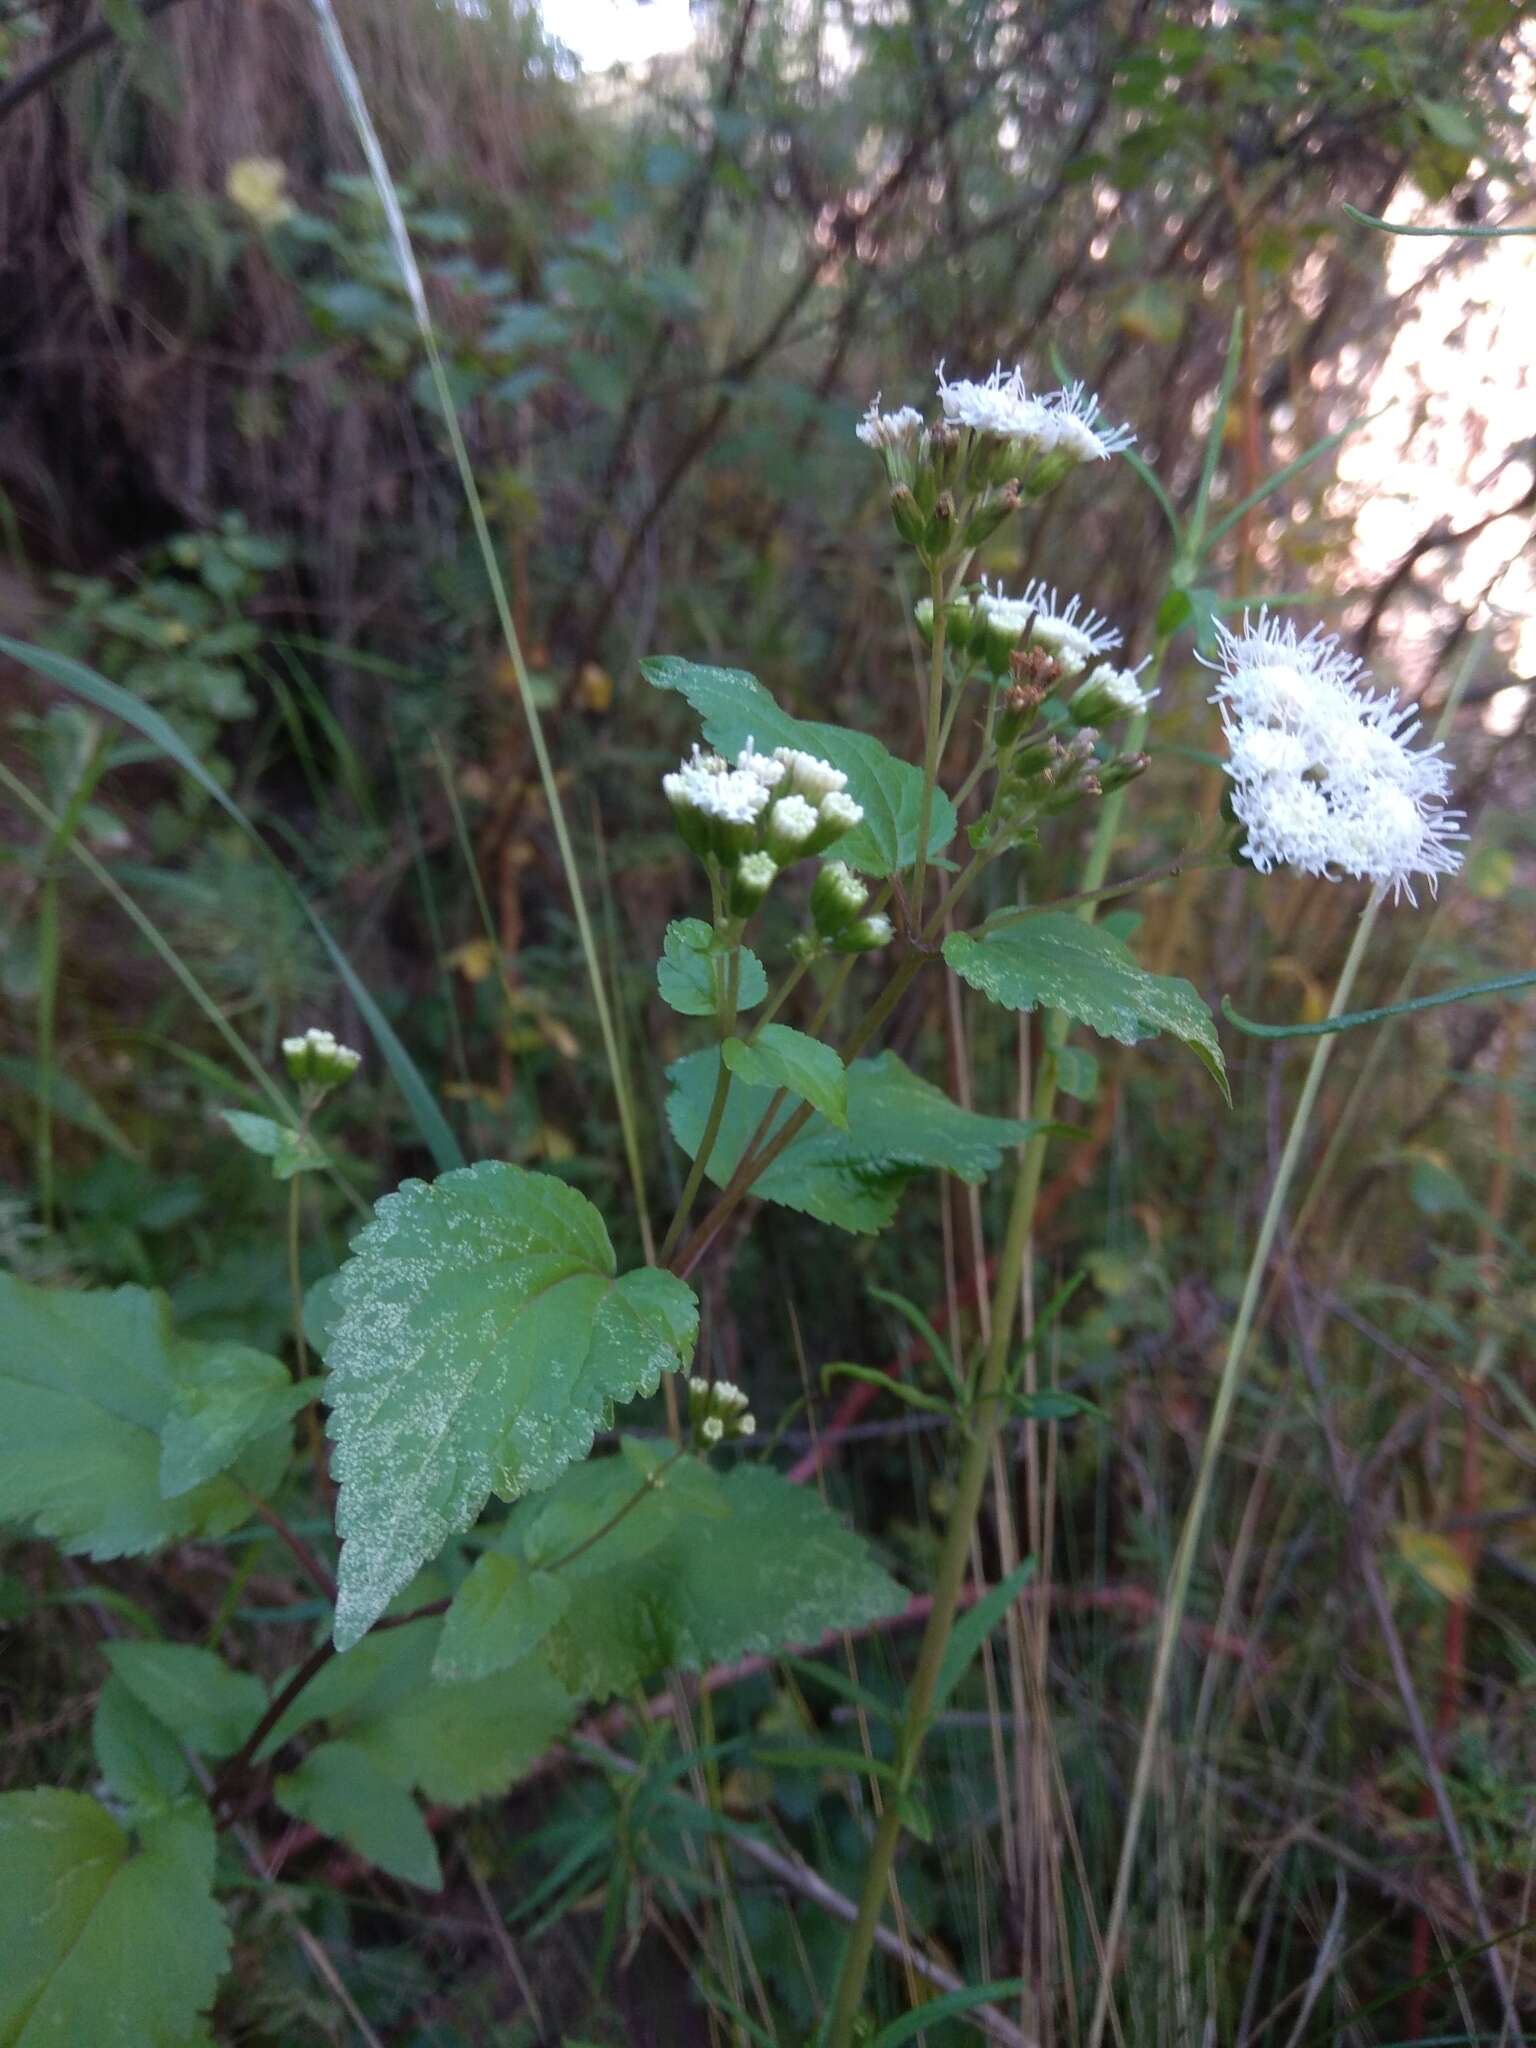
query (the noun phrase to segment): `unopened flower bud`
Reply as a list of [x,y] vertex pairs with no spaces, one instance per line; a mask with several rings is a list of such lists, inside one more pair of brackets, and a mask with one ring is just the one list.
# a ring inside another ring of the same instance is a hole
[[844,792],[831,792],[822,799],[818,809],[816,828],[802,850],[806,854],[815,854],[823,851],[841,839],[862,821],[864,813],[861,806]]
[[764,842],[767,851],[779,866],[787,866],[802,856],[817,829],[819,819],[818,809],[803,796],[792,794],[775,800],[768,811]]
[[948,550],[953,538],[955,522],[955,506],[952,494],[946,490],[939,495],[925,525],[921,541],[924,551],[931,557],[940,557]]
[[1021,501],[1018,483],[1010,478],[1000,492],[983,498],[972,511],[963,528],[962,543],[968,550],[978,547],[991,537],[1008,517],[1018,508]]
[[882,913],[861,917],[848,925],[832,942],[833,951],[844,954],[858,954],[879,949],[888,944],[893,936],[893,929],[889,918]]
[[1150,756],[1144,752],[1118,756],[1099,770],[1099,777],[1103,790],[1106,794],[1125,786],[1145,772],[1150,764]]
[[825,760],[802,750],[781,747],[775,750],[774,759],[785,767],[787,777],[781,794],[797,794],[804,797],[814,808],[828,795],[846,790],[847,775]]
[[824,864],[818,873],[811,894],[811,913],[818,932],[825,938],[836,937],[861,913],[868,898],[868,887],[840,860]]
[[328,1029],[310,1027],[301,1035],[287,1037],[282,1042],[282,1051],[289,1074],[296,1082],[325,1089],[336,1088],[349,1080],[360,1064],[361,1055],[355,1050],[340,1043]]
[[924,538],[925,528],[924,515],[910,486],[904,483],[893,489],[889,500],[892,519],[899,537],[909,545],[920,546]]
[[737,917],[747,917],[759,906],[771,887],[779,869],[770,854],[760,851],[745,855],[738,863],[731,878],[729,900],[730,911]]

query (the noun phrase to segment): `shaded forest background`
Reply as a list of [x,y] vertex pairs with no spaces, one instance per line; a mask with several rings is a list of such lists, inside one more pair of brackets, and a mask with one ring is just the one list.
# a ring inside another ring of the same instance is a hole
[[[1529,7],[1121,0],[745,0],[696,8],[696,47],[634,74],[589,78],[523,8],[351,0],[339,9],[421,256],[454,394],[579,837],[666,1211],[682,1178],[664,1123],[664,1062],[691,1042],[652,981],[666,921],[699,909],[657,783],[694,731],[635,665],[660,650],[752,669],[791,711],[866,728],[907,752],[920,717],[912,635],[878,472],[852,434],[869,398],[924,404],[936,364],[1086,378],[1183,515],[1196,497],[1230,345],[1239,337],[1212,504],[1230,523],[1203,560],[1179,559],[1155,493],[1117,462],[1010,526],[985,565],[1010,586],[1043,574],[1121,623],[1133,658],[1173,629],[1153,771],[1137,788],[1125,873],[1177,860],[1221,795],[1196,634],[1267,595],[1323,620],[1446,730],[1472,832],[1464,881],[1386,926],[1362,1001],[1529,967],[1533,888],[1531,241],[1396,241],[1346,212],[1473,229],[1529,222],[1536,50]],[[6,632],[82,658],[162,710],[311,892],[428,1078],[468,1152],[547,1166],[622,1215],[622,1153],[555,846],[414,322],[311,18],[297,0],[113,0],[57,0],[0,14],[0,620]],[[1341,1051],[1213,1535],[1129,1964],[1145,1987],[1139,2041],[1190,2041],[1197,2008],[1230,2040],[1513,2039],[1475,1950],[1482,1907],[1500,1929],[1534,1920],[1536,1589],[1530,1029],[1518,1005],[1443,1011]],[[1296,1065],[1285,1049],[1231,1040],[1238,1111],[1218,1122],[1196,1079],[1162,1054],[1104,1055],[1079,1107],[1086,1135],[1045,1197],[1038,1286],[1085,1279],[1055,1331],[1049,1375],[1103,1414],[1019,1434],[1016,1519],[1047,1587],[944,1742],[936,1841],[914,1859],[910,1907],[970,1974],[1031,1977],[1019,2024],[1074,2041],[1090,1937],[1056,1873],[1064,1799],[1101,1904],[1110,1883],[1148,1630]],[[29,1279],[165,1286],[187,1331],[283,1347],[288,1287],[261,1164],[229,1148],[219,1042],[101,887],[11,804],[0,961],[0,1257]],[[312,1857],[305,1910],[382,2037],[392,2041],[710,2039],[688,1968],[698,1932],[672,1892],[677,1830],[630,1831],[608,1781],[552,1772],[486,1816],[434,1919]],[[364,1044],[362,1022],[293,900],[208,800],[102,719],[3,666],[4,754],[137,901],[264,1057],[311,1020]],[[987,1198],[928,1188],[890,1240],[834,1242],[764,1209],[700,1278],[714,1361],[773,1419],[834,1359],[923,1369],[922,1347],[871,1286],[963,1318]],[[1319,1012],[1359,905],[1351,890],[1231,871],[1146,893],[1138,952],[1252,1016]],[[88,1782],[94,1639],[41,1549],[17,1546],[1,1585],[27,1644],[0,1684],[0,1782]],[[920,1589],[946,1503],[931,1440],[871,1408],[820,1476]],[[754,1763],[731,1798],[847,1891],[859,1868],[858,1789]],[[1011,1110],[1025,1052],[994,1014],[946,1018],[938,995],[903,1007],[893,1042],[979,1108]],[[223,2019],[241,2042],[347,2037],[257,1912]],[[758,1874],[735,1903],[788,2029],[811,2024],[836,1940]],[[1477,1904],[1425,1805],[1425,1761],[1367,1599],[1360,1555],[1379,1556],[1429,1728],[1467,1824]],[[431,1165],[375,1059],[338,1126],[348,1179],[369,1198]],[[192,1557],[179,1584],[127,1564],[92,1569],[119,1594],[205,1623],[209,1592]],[[721,1699],[723,1724],[772,1732],[804,1709],[791,1679],[765,1672]],[[315,1195],[314,1278],[343,1255],[349,1212]],[[1528,2021],[1536,1999],[1530,1940],[1505,1957]],[[783,1443],[803,1454],[836,1402],[790,1417]],[[1071,888],[1074,848],[1057,843],[1040,889]],[[279,1555],[241,1596],[278,1606]]]

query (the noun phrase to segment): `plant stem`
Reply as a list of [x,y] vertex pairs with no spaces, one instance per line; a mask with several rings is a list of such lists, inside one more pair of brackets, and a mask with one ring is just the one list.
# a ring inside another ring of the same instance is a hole
[[724,1042],[734,1034],[739,993],[741,950],[738,942],[730,954],[717,1020],[720,1055],[714,1089],[702,1136],[672,1219],[658,1254],[657,1264],[665,1266],[677,1244],[705,1174],[721,1126],[733,1076],[723,1056]]
[[[997,1264],[991,1308],[991,1328],[933,1593],[933,1602],[910,1687],[898,1743],[898,1796],[910,1790],[920,1759],[933,1699],[967,1571],[975,1523],[991,1466],[993,1445],[1004,1410],[1002,1392],[1048,1140],[1042,1132],[1029,1140],[1020,1159],[1003,1246]],[[866,1866],[855,1922],[844,1957],[827,2036],[828,2048],[850,2048],[902,1824],[903,1797],[889,1799],[878,1827]],[[1038,1122],[1049,1123],[1056,1098],[1055,1052],[1047,1045],[1036,1079],[1031,1113]]]
[[663,1481],[665,1476],[684,1454],[684,1447],[679,1447],[655,1470],[647,1474],[641,1486],[598,1528],[553,1562],[536,1568],[549,1573],[558,1572],[592,1549],[630,1515]]
[[300,1255],[301,1192],[302,1174],[295,1173],[290,1180],[287,1210],[287,1255],[293,1332],[296,1355],[295,1378],[301,1380],[307,1377],[309,1368],[308,1351],[303,1325],[303,1296]]
[[934,796],[939,768],[942,734],[945,626],[944,578],[941,567],[934,563],[929,572],[933,614],[932,648],[925,732],[925,755],[912,886],[911,913],[914,924],[920,924]]
[[773,1020],[808,971],[810,962],[806,960],[800,960],[794,965],[765,1009],[755,1021],[746,1039],[749,1045],[755,1041],[765,1026]]
[[[1110,1912],[1103,1940],[1104,1958],[1087,2048],[1100,2048],[1109,2014],[1112,1970],[1122,1940],[1138,1839],[1196,1552],[1218,1462],[1241,1382],[1243,1365],[1268,1262],[1335,1039],[1317,1039],[1262,1218],[1225,1357],[1193,1491],[1175,1553],[1163,1607]],[[1329,1015],[1338,1015],[1346,1006],[1383,901],[1380,890],[1373,890],[1362,914],[1332,997]]]

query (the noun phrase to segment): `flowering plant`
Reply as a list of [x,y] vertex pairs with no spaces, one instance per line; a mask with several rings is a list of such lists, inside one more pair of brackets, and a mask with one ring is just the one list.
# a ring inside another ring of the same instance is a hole
[[[306,1293],[302,1283],[303,1183],[336,1170],[322,1119],[364,1061],[322,1026],[281,1039],[284,1088],[257,1068],[275,1115],[227,1111],[228,1130],[287,1187],[293,1362],[177,1334],[167,1301],[144,1289],[62,1294],[0,1277],[7,1340],[22,1364],[10,1426],[45,1452],[7,1465],[5,1512],[72,1551],[110,1558],[228,1534],[258,1515],[313,1579],[328,1629],[271,1689],[203,1644],[116,1642],[95,1717],[98,1792],[27,1792],[0,1799],[0,1870],[23,1899],[71,1862],[123,1880],[111,1955],[131,1954],[136,2038],[187,2039],[227,1957],[213,1840],[272,1803],[294,1828],[336,1835],[404,1884],[439,1887],[442,1867],[419,1797],[441,1813],[511,1784],[591,1708],[673,1675],[882,1624],[908,1600],[865,1541],[766,1459],[748,1391],[694,1364],[703,1318],[694,1280],[748,1200],[770,1201],[852,1235],[885,1229],[913,1176],[935,1170],[975,1184],[1012,1162],[1006,1227],[973,1346],[942,1347],[943,1395],[871,1374],[883,1390],[944,1420],[953,1479],[932,1594],[824,2038],[850,2048],[901,1834],[924,1826],[919,1777],[932,1716],[967,1654],[954,1631],[999,1428],[1036,1410],[1014,1340],[1044,1163],[1079,1026],[1127,1045],[1171,1035],[1227,1090],[1223,1054],[1207,1002],[1187,981],[1145,971],[1097,908],[1156,877],[1108,878],[1129,785],[1156,766],[1166,628],[1138,662],[1121,666],[1122,634],[1084,598],[1031,579],[1012,596],[976,566],[1011,514],[1130,446],[1080,386],[1036,395],[1017,370],[949,381],[939,369],[937,417],[871,407],[856,432],[883,464],[892,524],[916,574],[912,623],[927,666],[921,759],[902,761],[870,735],[792,716],[749,674],[662,655],[641,664],[649,683],[688,702],[703,730],[659,791],[698,882],[698,912],[668,926],[655,989],[702,1040],[668,1069],[667,1125],[689,1164],[668,1228],[654,1241],[632,1108],[619,1092],[642,1259],[624,1270],[596,1206],[561,1177],[492,1159],[465,1166],[427,1098],[421,1119],[441,1171],[367,1205],[345,1262]],[[1333,1007],[1340,1010],[1379,906],[1456,871],[1462,834],[1444,758],[1393,696],[1373,696],[1334,640],[1260,616],[1206,635],[1230,795],[1195,857],[1367,882],[1370,896]],[[1041,1014],[1027,1115],[978,1114],[878,1044],[909,987],[945,972],[1008,1011]],[[1269,1248],[1328,1046],[1316,1052],[1250,1266],[1169,1590],[1105,1947],[1115,1953],[1178,1620]],[[90,2028],[91,1945],[73,1902],[59,1922],[60,1947],[86,1964],[25,1963],[60,2037]],[[314,1549],[283,1512],[299,1414],[314,1468],[335,1492],[336,1558]],[[1090,825],[1081,889],[1055,902],[1033,900],[1037,853]],[[165,745],[156,716],[67,663],[61,676]],[[408,1089],[422,1086],[386,1020],[352,983],[378,1046]],[[667,1436],[619,1433],[620,1408],[659,1392]],[[575,906],[610,1058],[621,1068],[579,891]],[[859,1019],[838,1044],[828,1026],[850,985]],[[1110,2010],[1106,1970],[1088,2036],[1098,2048]],[[557,837],[570,852],[554,778],[546,776]],[[976,915],[981,877],[1002,907]]]

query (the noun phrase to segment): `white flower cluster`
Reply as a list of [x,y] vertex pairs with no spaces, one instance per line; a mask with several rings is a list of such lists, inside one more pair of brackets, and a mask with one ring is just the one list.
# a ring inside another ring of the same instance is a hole
[[880,411],[881,395],[877,394],[856,429],[857,438],[866,446],[882,454],[890,454],[909,461],[916,457],[923,428],[922,415],[909,405],[889,414]]
[[1411,878],[1422,875],[1436,891],[1440,876],[1460,868],[1461,812],[1446,808],[1451,774],[1438,746],[1412,748],[1421,721],[1391,693],[1379,697],[1362,687],[1363,665],[1317,628],[1298,638],[1294,624],[1261,614],[1255,627],[1245,616],[1240,634],[1218,626],[1218,681],[1211,700],[1219,705],[1229,749],[1234,811],[1248,834],[1242,852],[1262,873],[1281,863],[1329,880],[1352,875],[1416,903]]
[[290,1076],[296,1081],[334,1087],[349,1079],[360,1065],[361,1057],[359,1052],[338,1042],[334,1034],[328,1029],[311,1027],[302,1034],[283,1038],[281,1047]]
[[1128,427],[1110,427],[1100,420],[1100,401],[1079,382],[1046,396],[1029,393],[1021,368],[1005,372],[1000,363],[986,380],[946,380],[941,362],[935,376],[946,422],[980,434],[1027,443],[1041,454],[1063,453],[1074,462],[1106,459],[1136,439]]
[[1022,643],[1027,632],[1030,644],[1046,649],[1068,679],[1077,677],[1120,645],[1122,634],[1075,595],[1064,605],[1056,589],[1037,579],[1028,584],[1021,598],[1009,598],[984,586],[975,601],[975,617],[1006,661],[1006,651]]
[[705,1446],[712,1446],[724,1441],[749,1437],[756,1432],[755,1417],[749,1412],[748,1397],[742,1389],[728,1381],[710,1382],[698,1375],[689,1379],[689,1419],[697,1437]]
[[1137,678],[1150,660],[1150,655],[1134,668],[1120,669],[1105,661],[1092,668],[1071,698],[1069,708],[1073,717],[1080,726],[1102,727],[1125,717],[1145,713],[1158,693],[1144,689]]
[[719,754],[694,748],[691,756],[661,782],[685,840],[696,851],[735,864],[765,853],[779,868],[823,849],[862,822],[863,810],[846,792],[846,775],[824,760],[797,749],[780,747],[771,754],[758,753],[750,736],[732,764]]

